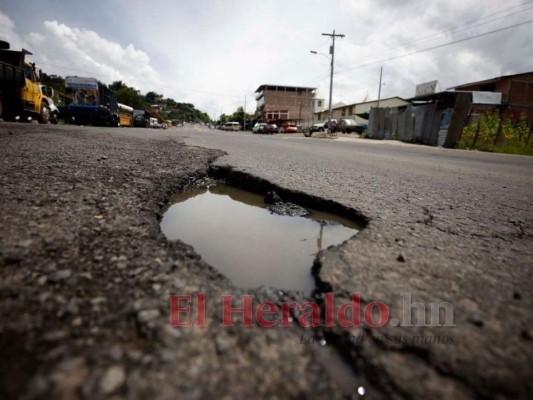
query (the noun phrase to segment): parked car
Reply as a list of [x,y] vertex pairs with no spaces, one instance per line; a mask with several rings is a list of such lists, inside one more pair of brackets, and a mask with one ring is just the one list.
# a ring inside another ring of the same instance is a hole
[[295,125],[291,124],[285,124],[285,125],[279,128],[279,133],[296,133],[298,132],[298,128]]
[[353,119],[343,118],[339,120],[339,121],[336,128],[337,132],[346,133],[354,133],[352,132],[362,133],[362,125],[360,125]]
[[276,124],[265,124],[267,125],[260,127],[263,129],[260,129],[259,133],[267,134],[271,134],[278,133],[278,128]]
[[152,126],[153,129],[167,129],[167,125],[164,123],[154,123]]
[[253,128],[252,131],[253,133],[258,134],[256,133],[261,133],[261,130],[268,124],[264,123],[256,123]]
[[[310,134],[314,133],[315,132],[325,132],[327,128],[328,122],[327,118],[326,120],[323,121],[312,125],[309,130]],[[331,119],[331,121],[337,123],[337,120],[335,119]]]
[[363,134],[367,129],[368,131],[368,124],[358,124],[356,132],[360,134]]
[[239,123],[237,122],[227,122],[222,125],[221,129],[227,131],[237,131],[241,130],[241,127]]
[[59,109],[55,104],[52,98],[48,98],[49,102],[50,113],[49,120],[51,124],[58,124],[60,112]]

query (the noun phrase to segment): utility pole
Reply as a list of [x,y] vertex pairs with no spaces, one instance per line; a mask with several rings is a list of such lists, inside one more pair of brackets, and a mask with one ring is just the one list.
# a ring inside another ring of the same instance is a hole
[[331,131],[332,108],[332,96],[333,82],[334,62],[335,42],[335,38],[338,37],[342,38],[346,36],[342,34],[336,34],[334,29],[332,34],[322,33],[323,36],[328,36],[332,38],[332,46],[330,47],[331,61],[330,84],[329,97],[329,101],[328,124],[328,129],[330,133]]
[[244,102],[244,116],[243,131],[247,130],[246,129],[246,95],[245,93]]
[[379,111],[380,103],[381,90],[382,82],[382,78],[383,66],[381,66],[380,71],[379,86],[378,91],[378,95],[377,106],[375,115],[377,115],[377,121],[378,133],[379,133],[381,128],[380,124],[381,114]]
[[383,67],[380,68],[380,73],[379,84],[378,93],[377,108],[379,108],[380,102],[381,91],[382,81],[382,77]]

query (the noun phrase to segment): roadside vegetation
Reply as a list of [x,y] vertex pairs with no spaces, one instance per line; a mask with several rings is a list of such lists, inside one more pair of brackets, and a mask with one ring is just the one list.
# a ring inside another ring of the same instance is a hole
[[461,140],[457,147],[461,149],[468,149],[499,153],[526,155],[533,156],[533,151],[532,126],[528,124],[527,120],[523,119],[517,122],[501,117],[496,113],[487,113],[475,121],[464,128]]
[[[159,94],[153,91],[143,94],[135,88],[129,86],[121,81],[115,81],[107,87],[115,93],[118,102],[137,109],[147,110],[151,116],[156,118],[160,121],[167,120],[174,120],[188,122],[209,122],[210,118],[207,114],[195,108],[194,104],[177,102],[171,98],[164,98],[163,94]],[[65,79],[56,75],[48,75],[43,73],[43,82],[52,87],[56,90],[58,98],[55,99],[60,107],[64,102],[60,100],[64,96]],[[153,108],[154,104],[159,107]]]
[[[233,121],[238,122],[242,125],[245,119],[244,115],[245,117],[244,108],[240,105],[234,113],[230,115],[222,114],[217,122],[218,124],[222,124]],[[244,130],[251,130],[253,126],[254,120],[254,114],[246,113],[246,127],[243,127]]]

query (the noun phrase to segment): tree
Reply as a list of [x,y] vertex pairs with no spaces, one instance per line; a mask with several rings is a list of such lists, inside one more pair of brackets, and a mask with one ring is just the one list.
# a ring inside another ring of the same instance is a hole
[[207,114],[196,109],[193,104],[189,103],[175,103],[174,107],[169,111],[168,115],[169,119],[176,119],[181,121],[192,122],[208,122],[211,120]]
[[165,98],[165,104],[167,108],[172,109],[177,107],[177,103],[172,99],[171,98],[167,98],[166,100]]
[[132,107],[136,109],[147,109],[148,105],[144,98],[137,89],[128,86],[121,81],[115,81],[108,87],[114,91],[117,97],[118,102]]
[[162,94],[158,94],[155,92],[151,91],[147,93],[146,92],[145,98],[144,96],[146,102],[150,105],[157,104],[163,97],[163,95]]
[[[118,102],[127,105],[136,109],[148,110],[152,115],[160,120],[169,119],[190,122],[211,122],[208,114],[197,109],[190,103],[180,103],[171,98],[164,98],[163,94],[159,94],[151,90],[143,96],[138,89],[129,86],[121,80],[112,83],[107,87],[115,93]],[[59,93],[64,93],[65,81],[61,76],[51,75],[43,73],[42,78],[43,83],[53,87]],[[163,108],[158,111],[150,109],[150,105],[159,104]]]
[[44,84],[52,85],[51,84],[61,85],[64,86],[65,84],[65,80],[61,76],[55,75],[50,75],[46,74],[43,70],[41,80]]
[[[244,117],[245,115],[243,107],[241,106],[231,115],[227,117],[229,121],[239,122],[242,126],[244,123]],[[250,114],[246,113],[246,127],[243,127],[245,130],[249,128],[251,124],[254,117],[252,114]]]

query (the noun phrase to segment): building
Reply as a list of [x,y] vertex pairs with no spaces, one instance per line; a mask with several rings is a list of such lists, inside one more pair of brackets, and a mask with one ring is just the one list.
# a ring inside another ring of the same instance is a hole
[[[347,118],[354,119],[359,124],[364,125],[368,124],[369,113],[371,108],[378,107],[378,100],[370,101],[359,103],[346,104],[342,103],[338,103],[332,107],[332,118],[338,120],[342,118]],[[381,99],[379,102],[379,108],[390,107],[398,107],[407,105],[409,103],[400,97],[390,97],[392,98]],[[321,121],[328,118],[328,110],[326,109],[316,113],[315,119]]]
[[393,107],[382,107],[380,101],[380,108],[371,108],[368,129],[368,136],[375,139],[395,139],[406,142],[424,144],[434,146],[455,147],[461,137],[464,126],[476,115],[497,110],[501,103],[502,93],[469,91],[447,91],[436,93],[430,93],[412,98],[404,105]]
[[256,121],[267,122],[273,122],[279,124],[290,123],[301,124],[304,122],[312,120],[315,109],[319,106],[320,100],[315,99],[316,88],[290,86],[268,85],[261,85],[255,92],[256,96],[257,106],[255,115]]
[[505,116],[517,121],[525,117],[531,123],[533,123],[533,72],[529,72],[520,74],[508,75],[494,78],[482,81],[464,84],[450,88],[459,91],[475,91],[494,92],[502,94],[502,104],[501,111]]

